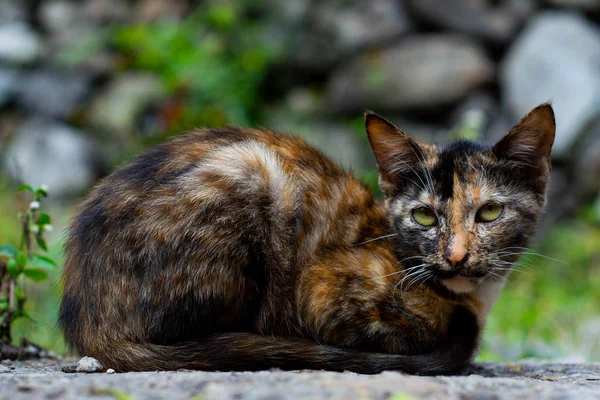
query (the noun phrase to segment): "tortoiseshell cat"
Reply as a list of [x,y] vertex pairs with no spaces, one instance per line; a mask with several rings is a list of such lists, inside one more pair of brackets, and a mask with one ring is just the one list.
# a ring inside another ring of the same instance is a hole
[[543,209],[555,128],[554,115],[549,103],[536,107],[493,147],[462,140],[441,148],[419,143],[379,116],[368,112],[365,117],[368,136],[378,163],[380,184],[386,200],[378,204],[364,185],[304,141],[265,130],[233,128],[200,130],[154,148],[107,177],[92,193],[72,220],[68,239],[60,320],[68,342],[81,354],[95,357],[106,367],[119,371],[192,369],[213,370],[308,369],[349,370],[368,374],[390,369],[419,374],[446,374],[460,372],[473,358],[487,316],[519,251],[526,244]]

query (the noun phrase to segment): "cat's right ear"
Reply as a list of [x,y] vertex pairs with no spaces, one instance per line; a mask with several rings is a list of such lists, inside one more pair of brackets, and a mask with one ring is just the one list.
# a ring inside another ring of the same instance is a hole
[[414,165],[418,164],[423,158],[422,145],[384,118],[368,110],[365,114],[365,122],[368,138],[377,162],[379,175],[379,183],[381,188],[385,195],[391,195],[395,188],[402,184],[402,180],[408,172],[414,171]]

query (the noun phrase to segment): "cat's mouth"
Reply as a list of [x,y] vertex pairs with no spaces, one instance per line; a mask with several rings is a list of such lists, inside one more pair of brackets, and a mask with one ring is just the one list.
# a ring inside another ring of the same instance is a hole
[[452,292],[460,294],[467,293],[474,291],[484,278],[485,274],[477,272],[468,273],[453,271],[440,271],[438,275],[439,279],[443,286]]
[[453,292],[458,293],[467,293],[473,291],[481,280],[483,278],[477,278],[458,274],[451,278],[443,279],[440,281],[445,287]]

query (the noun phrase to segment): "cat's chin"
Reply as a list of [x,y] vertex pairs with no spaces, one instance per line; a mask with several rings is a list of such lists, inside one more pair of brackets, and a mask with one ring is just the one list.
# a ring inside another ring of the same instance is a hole
[[468,277],[460,275],[458,275],[451,278],[441,280],[442,284],[448,289],[453,292],[458,294],[462,294],[471,292],[476,289],[476,285],[473,281],[473,278]]

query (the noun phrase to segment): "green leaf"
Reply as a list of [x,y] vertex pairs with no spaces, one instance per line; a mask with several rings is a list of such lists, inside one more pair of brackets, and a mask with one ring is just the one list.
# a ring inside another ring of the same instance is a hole
[[43,197],[47,197],[48,195],[47,191],[43,189],[40,188],[35,191],[35,196],[38,201]]
[[0,256],[11,257],[15,258],[17,255],[17,251],[15,247],[11,245],[7,244],[5,245],[1,245],[0,248]]
[[21,184],[17,190],[17,193],[20,193],[24,191],[29,191],[33,193],[35,192],[34,188],[31,186],[26,184]]
[[41,236],[37,235],[35,237],[37,243],[40,248],[47,252],[48,250],[48,248],[46,242]]
[[37,320],[30,315],[29,313],[24,310],[21,310],[21,316],[35,323],[37,323]]
[[26,252],[20,251],[17,253],[16,261],[18,266],[22,268],[26,266],[28,260]]
[[9,306],[9,302],[7,301],[0,301],[0,312],[3,312],[7,310]]
[[15,258],[12,258],[8,260],[7,265],[7,269],[10,275],[11,275],[16,278],[19,274],[19,268],[17,262]]
[[56,265],[56,262],[50,258],[45,256],[38,255],[34,255],[28,259],[28,261],[27,265],[33,267],[42,268],[47,270],[51,270],[55,269]]
[[37,224],[40,225],[50,224],[51,222],[51,217],[46,213],[42,213],[44,212],[40,213],[39,212],[38,217]]
[[16,286],[15,289],[15,294],[17,299],[20,300],[24,300],[27,298],[23,291],[22,290],[19,286]]
[[23,272],[24,275],[30,279],[37,282],[38,281],[42,281],[48,278],[48,273],[46,270],[39,268],[25,268]]

